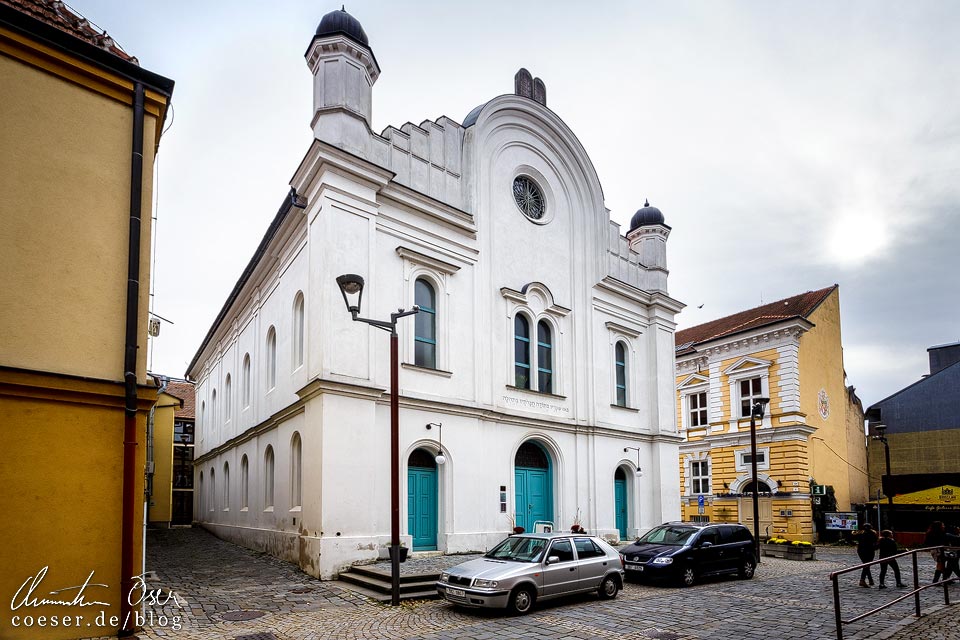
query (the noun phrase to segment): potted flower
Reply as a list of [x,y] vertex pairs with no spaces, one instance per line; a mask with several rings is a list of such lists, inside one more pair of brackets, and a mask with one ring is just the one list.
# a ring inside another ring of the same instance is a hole
[[[408,554],[408,549],[405,544],[402,540],[399,546],[399,561],[404,563],[407,558]],[[393,560],[394,547],[392,545],[388,545],[388,554],[391,560]]]

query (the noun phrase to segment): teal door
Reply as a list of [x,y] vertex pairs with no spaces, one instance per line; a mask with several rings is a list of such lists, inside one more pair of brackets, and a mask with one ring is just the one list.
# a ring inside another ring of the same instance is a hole
[[627,501],[626,478],[622,469],[618,468],[615,475],[615,521],[621,540],[627,539]]
[[552,476],[548,457],[541,447],[529,441],[519,448],[515,462],[515,486],[516,526],[522,527],[528,532],[532,532],[537,521],[553,522],[552,497]]
[[437,546],[438,496],[437,485],[437,469],[434,462],[434,467],[418,466],[412,466],[416,462],[424,464],[434,458],[430,455],[418,455],[419,449],[411,457],[408,469],[408,532],[413,538],[412,542],[413,550],[435,550]]

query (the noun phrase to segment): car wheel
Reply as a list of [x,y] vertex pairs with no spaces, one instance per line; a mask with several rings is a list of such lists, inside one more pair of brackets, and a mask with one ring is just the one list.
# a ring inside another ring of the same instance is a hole
[[598,592],[601,599],[613,599],[617,596],[620,586],[617,580],[611,576],[609,576],[604,579],[599,588]]
[[680,580],[681,586],[689,587],[695,584],[696,580],[696,572],[692,566],[686,566],[681,575]]
[[512,593],[509,605],[512,612],[517,615],[523,615],[530,612],[535,602],[535,596],[531,587],[520,587]]
[[739,569],[738,574],[740,578],[745,579],[749,579],[753,577],[755,572],[756,563],[753,559],[748,557],[749,558],[745,558]]

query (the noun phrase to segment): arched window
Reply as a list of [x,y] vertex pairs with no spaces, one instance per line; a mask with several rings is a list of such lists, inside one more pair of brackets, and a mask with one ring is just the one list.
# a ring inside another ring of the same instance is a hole
[[274,505],[274,452],[272,446],[268,445],[265,452],[264,459],[264,505],[265,509],[272,510]]
[[298,292],[294,300],[293,319],[293,356],[292,361],[294,370],[303,365],[304,361],[305,316],[304,305],[304,297],[302,292]]
[[229,511],[230,501],[230,484],[229,463],[225,461],[223,468],[223,494],[222,511]]
[[197,503],[198,519],[201,520],[203,519],[203,513],[205,496],[204,489],[204,482],[202,469],[199,473],[199,482],[198,486],[199,490],[197,497]]
[[545,321],[541,320],[537,326],[538,334],[537,341],[538,390],[543,393],[552,393],[553,386],[552,351],[552,333],[549,324]]
[[211,433],[216,433],[219,426],[217,420],[217,390],[213,389],[211,396],[210,421]]
[[201,401],[199,426],[200,430],[200,436],[201,443],[203,440],[203,435],[207,429],[206,420],[205,422],[206,414],[206,408],[205,401]]
[[249,465],[247,456],[244,454],[241,460],[241,510],[245,510],[249,508],[248,499],[249,477]]
[[615,349],[615,374],[616,378],[615,382],[616,390],[616,405],[622,407],[627,407],[627,389],[626,384],[627,380],[626,367],[626,350],[623,342],[617,342]]
[[276,383],[277,359],[276,338],[276,329],[272,326],[268,328],[266,343],[266,380],[267,390],[275,389]]
[[249,407],[250,403],[251,373],[250,357],[248,352],[243,357],[242,372],[242,404],[243,408]]
[[225,422],[229,422],[232,417],[232,392],[231,375],[228,373],[225,379],[224,396],[224,418]]
[[437,348],[436,337],[436,297],[434,288],[425,278],[418,278],[415,283],[415,304],[421,309],[415,318],[415,365],[435,369],[437,360],[436,355]]
[[518,388],[527,389],[531,389],[530,373],[531,375],[530,340],[530,333],[529,324],[527,320],[522,314],[518,313],[515,318],[515,355],[514,359],[515,363],[515,386]]
[[295,432],[291,443],[290,476],[290,488],[291,494],[290,503],[292,508],[297,508],[302,506],[302,491],[301,487],[302,477],[302,444],[300,434]]
[[210,477],[209,500],[208,509],[210,512],[214,512],[216,508],[216,491],[215,472],[212,467],[210,470]]

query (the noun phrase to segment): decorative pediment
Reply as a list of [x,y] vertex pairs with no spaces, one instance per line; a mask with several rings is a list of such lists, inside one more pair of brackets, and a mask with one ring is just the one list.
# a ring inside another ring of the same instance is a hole
[[722,372],[724,375],[731,376],[743,373],[752,373],[761,370],[769,369],[774,362],[748,356],[744,356],[736,361]]
[[552,292],[544,284],[537,282],[532,282],[525,285],[519,292],[506,287],[500,289],[501,295],[506,299],[520,305],[524,305],[531,309],[536,314],[545,312],[556,317],[564,317],[569,314],[571,310],[555,303]]
[[691,374],[685,378],[677,385],[677,389],[681,391],[688,388],[699,387],[705,385],[709,385],[709,378],[706,376],[698,374]]

